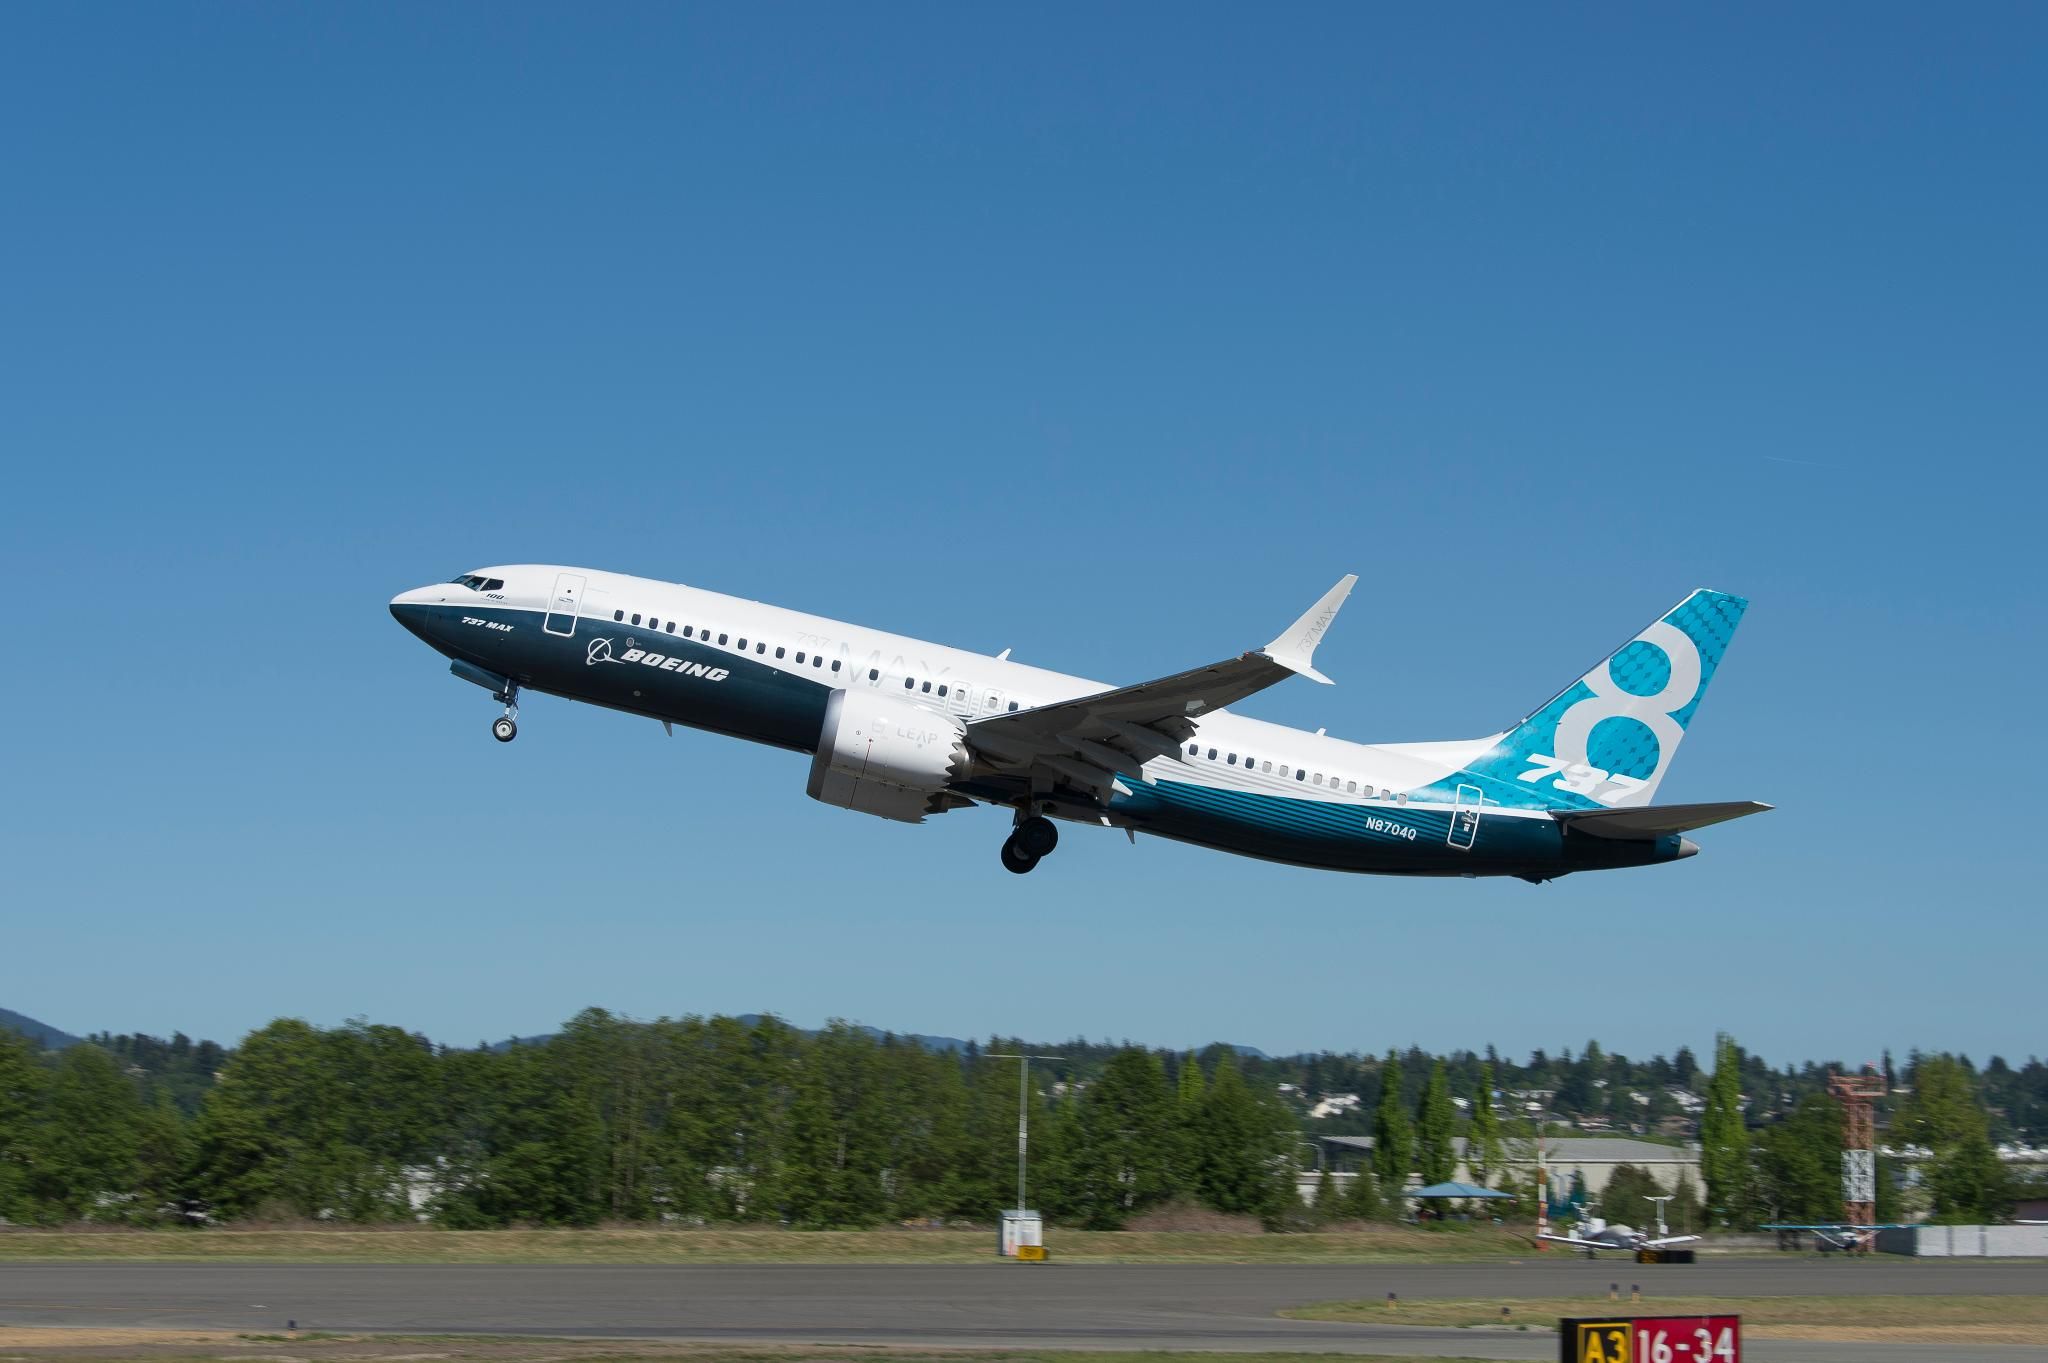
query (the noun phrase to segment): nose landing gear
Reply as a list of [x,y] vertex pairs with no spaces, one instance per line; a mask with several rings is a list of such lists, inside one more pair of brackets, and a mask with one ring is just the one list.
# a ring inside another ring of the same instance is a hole
[[1020,820],[1001,848],[1001,862],[1005,868],[1015,874],[1025,874],[1034,868],[1040,860],[1056,848],[1059,836],[1057,827],[1052,821],[1041,816],[1030,816]]
[[501,743],[509,743],[517,736],[516,718],[518,711],[517,699],[518,689],[508,684],[503,690],[494,694],[494,698],[502,702],[504,706],[504,713],[491,724],[492,736]]

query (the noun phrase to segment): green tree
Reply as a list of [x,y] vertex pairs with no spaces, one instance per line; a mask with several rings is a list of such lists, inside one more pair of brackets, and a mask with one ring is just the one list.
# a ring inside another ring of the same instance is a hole
[[40,1219],[31,1204],[29,1189],[37,1170],[37,1121],[47,1076],[37,1062],[33,1044],[23,1035],[0,1025],[0,1219],[21,1222]]
[[1839,1102],[1825,1093],[1815,1091],[1804,1096],[1794,1111],[1757,1131],[1754,1143],[1758,1198],[1772,1220],[1817,1223],[1839,1219],[1842,1212],[1843,1113]]
[[1422,1181],[1425,1186],[1452,1180],[1456,1174],[1458,1158],[1455,1142],[1455,1109],[1451,1099],[1447,1069],[1444,1061],[1440,1059],[1434,1063],[1419,1105],[1417,1128],[1417,1159]]
[[1198,1057],[1191,1052],[1182,1057],[1177,1080],[1175,1110],[1176,1136],[1173,1175],[1177,1194],[1191,1198],[1199,1197],[1202,1161],[1201,1121],[1207,1083]]
[[1081,1096],[1079,1118],[1080,1146],[1072,1167],[1086,1222],[1092,1228],[1115,1228],[1131,1215],[1166,1200],[1173,1193],[1174,1101],[1157,1054],[1130,1046],[1117,1052]]
[[1316,1219],[1325,1222],[1336,1219],[1342,1211],[1335,1181],[1330,1171],[1326,1167],[1319,1172],[1311,1209]]
[[1199,1194],[1203,1203],[1219,1211],[1257,1215],[1271,1224],[1287,1211],[1294,1200],[1293,1130],[1287,1116],[1247,1088],[1235,1057],[1226,1051],[1218,1059],[1199,1116],[1200,1147]]
[[1702,1171],[1711,1216],[1721,1226],[1746,1224],[1749,1216],[1750,1186],[1749,1143],[1740,1093],[1742,1054],[1730,1036],[1717,1035],[1715,1065],[1700,1126]]
[[798,1225],[817,1227],[857,1227],[879,1223],[890,1207],[885,1173],[894,1120],[886,1101],[878,1044],[866,1034],[836,1019],[805,1048],[790,1115],[789,1169],[784,1193],[787,1212]]
[[1381,1091],[1374,1122],[1373,1170],[1382,1201],[1397,1201],[1414,1164],[1414,1140],[1402,1093],[1403,1079],[1401,1064],[1397,1052],[1389,1049],[1381,1071]]
[[1910,1074],[1913,1092],[1896,1117],[1892,1130],[1894,1141],[1926,1147],[1931,1153],[1921,1172],[1930,1196],[1932,1219],[1943,1223],[1972,1223],[1995,1220],[2011,1209],[2011,1186],[1993,1147],[1976,1080],[1963,1062],[1947,1054],[1921,1058]]
[[1610,1223],[1625,1224],[1638,1229],[1654,1228],[1656,1219],[1656,1206],[1650,1199],[1663,1196],[1665,1191],[1650,1172],[1637,1166],[1624,1163],[1615,1167],[1601,1193],[1598,1205],[1600,1215]]
[[140,1129],[143,1113],[137,1089],[110,1054],[89,1043],[71,1046],[60,1054],[45,1093],[34,1191],[54,1219],[124,1219],[129,1215],[139,1177]]
[[1481,1186],[1494,1187],[1506,1171],[1505,1147],[1499,1117],[1493,1106],[1495,1072],[1491,1063],[1481,1065],[1467,1136],[1466,1163],[1473,1181]]
[[1387,1215],[1387,1207],[1380,1195],[1377,1180],[1371,1168],[1362,1163],[1346,1188],[1341,1203],[1341,1212],[1346,1218],[1367,1221],[1379,1220]]
[[1705,1208],[1697,1185],[1688,1172],[1681,1172],[1673,1189],[1673,1201],[1669,1204],[1668,1219],[1674,1231],[1680,1233],[1697,1232],[1705,1227]]

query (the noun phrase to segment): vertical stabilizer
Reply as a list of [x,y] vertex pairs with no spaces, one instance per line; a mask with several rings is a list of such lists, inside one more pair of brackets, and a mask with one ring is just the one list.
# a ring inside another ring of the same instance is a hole
[[1748,604],[1746,598],[1700,588],[1579,680],[1507,732],[1465,770],[1485,782],[1488,796],[1504,804],[1564,808],[1622,808],[1650,804]]

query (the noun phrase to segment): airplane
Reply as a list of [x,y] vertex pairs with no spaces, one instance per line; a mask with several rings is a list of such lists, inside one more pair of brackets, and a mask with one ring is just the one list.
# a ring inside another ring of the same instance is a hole
[[[1513,876],[1538,884],[1575,872],[1663,864],[1699,851],[1686,832],[1771,808],[1756,801],[1658,805],[1650,803],[1748,602],[1740,596],[1698,589],[1518,724],[1480,739],[1362,745],[1237,715],[1229,707],[1290,677],[1328,684],[1312,658],[1357,579],[1348,575],[1266,646],[1137,685],[1114,686],[969,651],[683,585],[571,566],[518,565],[482,568],[397,594],[389,608],[401,625],[450,660],[450,672],[489,691],[504,709],[491,728],[501,743],[515,739],[520,694],[535,691],[704,730],[807,754],[813,799],[908,824],[982,803],[1012,811],[1001,865],[1026,874],[1056,848],[1060,822],[1123,829],[1293,865],[1350,872],[1421,876]],[[1461,638],[1468,664],[1485,658]]]
[[1579,1223],[1577,1233],[1570,1235],[1542,1234],[1538,1239],[1565,1244],[1584,1250],[1590,1260],[1604,1249],[1631,1252],[1660,1249],[1700,1240],[1698,1235],[1671,1236],[1664,1220],[1664,1203],[1673,1199],[1667,1196],[1648,1199],[1657,1204],[1658,1231],[1654,1236],[1619,1223],[1610,1224],[1597,1217],[1586,1216]]
[[1832,1223],[1766,1223],[1760,1229],[1778,1232],[1808,1232],[1814,1236],[1816,1247],[1823,1253],[1838,1251],[1847,1252],[1866,1252],[1875,1244],[1877,1231],[1904,1228],[1900,1223],[1862,1224]]

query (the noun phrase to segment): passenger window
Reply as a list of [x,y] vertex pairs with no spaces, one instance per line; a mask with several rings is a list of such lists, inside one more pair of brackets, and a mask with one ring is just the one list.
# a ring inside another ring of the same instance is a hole
[[1405,806],[1408,802],[1408,794],[1404,792],[1396,795],[1395,797],[1397,804]]
[[1305,781],[1308,774],[1305,769],[1296,769],[1295,774],[1295,778],[1298,782]]
[[1218,755],[1218,751],[1215,747],[1208,748],[1207,756],[1208,760],[1215,760]]
[[921,689],[923,693],[930,694],[932,690],[932,683],[928,680],[922,684]]
[[747,646],[747,641],[743,638],[737,639],[737,649],[742,652],[746,650]]
[[942,698],[946,696],[948,692],[948,687],[942,683],[937,689],[937,694]]
[[1271,773],[1273,769],[1271,761],[1263,761],[1260,766],[1261,773]]
[[841,667],[841,661],[835,658],[831,663],[830,670],[834,672],[840,671]]
[[658,619],[650,616],[648,622],[648,628],[653,629],[658,628],[660,623]]
[[1372,798],[1374,794],[1374,787],[1369,783],[1363,786],[1362,794],[1367,798]]
[[640,614],[636,613],[631,616],[631,623],[637,626],[641,623],[641,618]]
[[[879,680],[879,670],[871,668],[868,675],[871,682]],[[835,662],[835,667],[838,665]]]
[[614,615],[614,621],[623,621],[624,617],[624,612],[621,610],[615,610]]
[[1357,790],[1357,781],[1347,781],[1345,784],[1346,793],[1356,794]]
[[794,661],[800,665],[804,663],[806,659],[806,653],[803,651],[798,651],[795,655]]
[[1289,773],[1289,769],[1285,764],[1281,764],[1278,769],[1278,775],[1284,779]]
[[904,684],[905,689],[914,689],[915,683],[914,678],[906,676]]
[[1008,702],[1008,712],[1016,712],[1019,708],[1019,703],[1015,701]]
[[685,638],[693,637],[693,627],[685,626],[683,630],[683,634]]
[[785,650],[783,646],[778,646],[775,650],[775,657],[778,659],[782,659],[785,655]]
[[765,655],[766,651],[766,647],[765,643],[757,642],[755,649],[757,654]]
[[665,625],[665,632],[671,635],[675,633],[676,629],[675,622],[672,620]]
[[1238,755],[1234,752],[1227,754],[1227,764],[1232,765],[1237,765]]
[[1188,756],[1194,757],[1199,755],[1199,745],[1190,745],[1188,749]]
[[718,644],[722,646],[726,645],[728,641],[728,636],[725,632],[718,635]]

